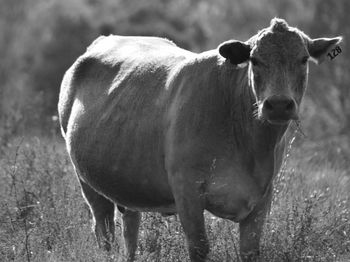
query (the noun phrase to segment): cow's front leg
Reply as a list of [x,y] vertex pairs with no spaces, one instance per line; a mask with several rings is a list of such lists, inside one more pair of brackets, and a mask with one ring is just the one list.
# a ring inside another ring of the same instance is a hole
[[197,181],[191,172],[183,172],[174,174],[171,178],[171,183],[178,213],[187,241],[188,248],[191,262],[201,262],[205,261],[209,250],[209,245],[205,230],[204,217],[203,213],[204,209],[204,196],[200,191],[200,181]]
[[263,228],[264,223],[267,212],[270,209],[272,192],[272,187],[267,193],[265,197],[258,203],[253,211],[249,215],[249,216],[239,223],[240,229],[240,251],[241,257],[243,262],[257,261],[259,256],[259,244],[261,235]]

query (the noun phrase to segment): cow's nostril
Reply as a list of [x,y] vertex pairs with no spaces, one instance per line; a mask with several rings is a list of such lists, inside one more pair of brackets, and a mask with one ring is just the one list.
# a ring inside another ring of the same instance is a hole
[[264,106],[265,110],[271,111],[275,108],[274,107],[267,99],[264,103]]
[[295,101],[291,100],[287,103],[286,108],[287,109],[285,110],[290,111],[294,110],[295,104],[294,106],[294,102]]

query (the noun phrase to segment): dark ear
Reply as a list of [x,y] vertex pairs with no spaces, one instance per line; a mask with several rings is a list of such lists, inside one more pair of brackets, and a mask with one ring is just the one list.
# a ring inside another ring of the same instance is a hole
[[227,59],[233,64],[237,65],[247,61],[249,58],[251,49],[249,45],[243,42],[242,42],[235,40],[229,40],[219,45],[218,49],[220,54],[220,55]]
[[337,37],[333,38],[323,38],[311,39],[309,42],[308,47],[308,51],[311,57],[317,64],[321,63],[325,58],[328,52],[332,49],[339,43],[341,42],[342,38],[343,37]]

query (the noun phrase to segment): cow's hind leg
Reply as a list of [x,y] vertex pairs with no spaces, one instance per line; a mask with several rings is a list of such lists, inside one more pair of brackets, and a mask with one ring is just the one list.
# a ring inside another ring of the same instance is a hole
[[137,243],[139,227],[141,215],[140,212],[130,210],[126,208],[120,207],[118,205],[118,210],[122,213],[123,227],[123,237],[124,237],[126,253],[127,261],[130,262],[134,261],[135,253],[137,247]]
[[94,229],[96,238],[98,243],[100,247],[106,249],[104,250],[110,251],[111,247],[111,244],[114,240],[114,234],[115,229],[114,218],[114,209],[115,207],[113,202],[98,193],[87,184],[80,180],[81,185],[84,197],[89,205],[94,219]]

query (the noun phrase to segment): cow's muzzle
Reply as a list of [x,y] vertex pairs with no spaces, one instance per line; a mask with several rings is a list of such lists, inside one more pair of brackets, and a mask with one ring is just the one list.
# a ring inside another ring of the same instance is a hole
[[263,118],[267,120],[271,124],[283,125],[288,123],[291,120],[297,120],[298,118],[297,109],[297,105],[294,99],[284,95],[274,95],[269,97],[263,102],[262,109],[262,114]]

